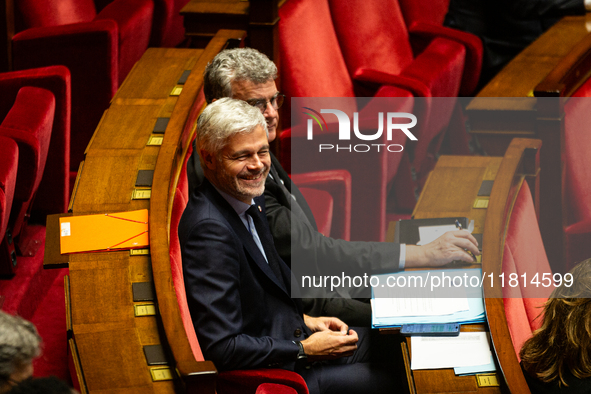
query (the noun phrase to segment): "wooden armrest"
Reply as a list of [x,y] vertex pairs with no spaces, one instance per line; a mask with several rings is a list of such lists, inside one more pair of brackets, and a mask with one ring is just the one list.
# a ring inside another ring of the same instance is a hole
[[194,124],[197,114],[205,105],[199,95],[203,85],[203,69],[226,45],[228,39],[244,37],[244,32],[235,30],[220,30],[212,40],[197,61],[183,88],[169,121],[163,143],[159,152],[154,174],[149,216],[150,228],[150,250],[153,276],[160,315],[164,331],[178,370],[187,388],[187,392],[215,393],[215,379],[217,371],[212,361],[197,361],[192,351],[183,323],[173,283],[169,251],[170,222],[174,195],[183,163],[182,157],[187,151],[191,133],[194,133]]
[[506,231],[516,197],[526,176],[537,176],[539,168],[537,153],[541,146],[541,140],[516,138],[511,143],[507,150],[497,173],[491,194],[486,217],[482,245],[483,249],[482,268],[483,273],[493,274],[494,286],[491,286],[491,280],[484,281],[485,308],[494,350],[506,385],[511,393],[529,393],[529,389],[521,370],[512,342],[506,319],[502,289],[498,279],[502,269],[503,254]]
[[586,35],[584,39],[579,42],[567,56],[563,58],[549,74],[534,88],[534,96],[539,97],[571,97],[575,92],[591,75],[591,35]]

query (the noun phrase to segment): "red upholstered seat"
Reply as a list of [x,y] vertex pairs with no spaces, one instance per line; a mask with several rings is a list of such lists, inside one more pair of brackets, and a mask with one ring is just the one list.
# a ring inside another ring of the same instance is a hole
[[[219,373],[216,385],[216,391],[220,394],[254,394],[261,384],[270,382],[288,386],[292,388],[299,394],[307,394],[308,390],[302,377],[294,372],[278,369],[257,369],[253,370],[247,370],[227,371]],[[172,278],[184,327],[193,353],[197,361],[203,361],[204,359],[196,334],[188,307],[183,277],[181,253],[178,237],[178,225],[187,202],[181,190],[177,189],[174,198],[170,227],[170,254]],[[186,178],[186,174],[181,174],[181,178]],[[182,169],[187,169],[185,164]]]
[[259,385],[256,391],[256,394],[297,394],[297,391],[291,387],[279,384],[267,383]]
[[483,48],[480,38],[470,33],[465,32],[442,26],[449,7],[449,0],[399,0],[400,5],[405,22],[408,27],[411,34],[418,38],[428,39],[435,36],[444,37],[462,44],[466,50],[466,55],[464,71],[459,95],[466,96],[474,95],[476,89],[482,66]]
[[55,109],[55,98],[49,90],[33,87],[24,87],[19,90],[14,104],[0,125],[0,135],[13,139],[19,146],[18,178],[16,185],[10,224],[14,237],[20,233],[25,217],[30,208],[43,174],[47,157],[52,128]]
[[12,259],[11,252],[13,248],[8,244],[8,240],[5,238],[13,199],[15,191],[15,186],[17,174],[18,160],[18,147],[15,141],[7,137],[0,136],[0,272],[8,273],[11,272]]
[[403,16],[405,21],[408,26],[415,22],[420,22],[429,23],[435,25],[442,25],[446,14],[448,10],[450,0],[399,0]]
[[414,149],[412,163],[420,179],[434,166],[435,158],[452,113],[463,76],[466,51],[464,45],[448,38],[435,36],[417,42],[407,29],[397,1],[365,0],[353,0],[344,2],[336,0],[329,0],[335,30],[349,73],[364,89],[358,89],[361,94],[373,93],[372,86],[377,87],[387,84],[410,90],[416,97],[445,97],[445,100],[426,100],[415,101],[414,113],[420,120],[417,133],[418,141],[408,146]]
[[317,225],[318,231],[325,236],[331,236],[331,229],[333,217],[333,209],[334,201],[332,197],[328,192],[311,188],[303,187],[299,189],[308,203],[313,214]]
[[299,174],[292,174],[292,180],[295,185],[299,187],[313,213],[319,232],[326,236],[346,240],[350,240],[351,196],[351,176],[349,172],[345,170],[333,170],[329,171],[322,171]]
[[591,136],[588,118],[591,108],[591,80],[587,80],[565,104],[564,147],[562,153],[562,158],[564,165],[564,177],[562,193],[565,218],[565,224],[564,231],[565,235],[566,261],[565,271],[569,271],[577,263],[591,256],[591,157],[589,150],[591,143]]
[[[506,318],[511,337],[517,357],[523,344],[542,323],[542,319],[538,317],[543,310],[543,306],[554,287],[541,285],[537,286],[530,284],[536,273],[540,283],[547,284],[551,282],[543,281],[543,277],[552,278],[552,272],[543,245],[529,186],[524,182],[519,192],[512,211],[505,241],[503,257],[503,272],[505,276],[505,285],[503,291]],[[517,274],[520,279],[519,286],[511,287],[509,282],[511,274]],[[523,274],[530,285],[523,286]]]
[[[327,1],[291,0],[280,8],[279,36],[281,60],[280,67],[282,90],[288,97],[335,97],[340,99],[338,108],[348,114],[351,119],[358,110],[353,83],[343,58],[332,22]],[[310,152],[305,153],[306,135],[305,125],[287,130],[280,135],[282,164],[288,172],[307,172],[331,169],[346,169],[352,176],[352,206],[364,208],[352,210],[351,239],[368,241],[385,240],[386,196],[392,180],[396,174],[402,155],[384,153],[362,159],[345,155],[327,154],[323,156],[315,156]],[[393,112],[412,112],[413,104],[412,94],[407,90],[391,86],[383,86],[375,92],[375,97],[402,97],[391,105]],[[293,111],[295,118],[291,120],[292,110],[289,98],[282,108],[282,125],[303,123],[305,117],[298,111]],[[393,141],[387,141],[384,133],[383,138],[372,142],[377,143],[405,145],[407,138],[401,133],[395,134]],[[295,158],[301,165],[294,169],[291,165],[293,151]],[[318,136],[317,143],[323,143],[323,139],[333,137],[326,134]],[[329,133],[338,132],[334,125],[328,124]],[[375,123],[369,126],[375,130]]]
[[15,5],[16,19],[21,22],[17,27],[18,32],[13,38],[13,67],[18,70],[55,65],[64,65],[70,70],[72,79],[71,158],[71,171],[75,174],[86,147],[103,113],[117,89],[135,63],[147,49],[150,36],[154,6],[151,0],[116,0],[110,3],[97,15],[95,5],[92,0],[16,0]]
[[189,0],[154,0],[154,16],[153,21],[152,34],[150,42],[150,46],[157,47],[174,47],[180,44],[185,38],[185,31],[183,23],[183,18],[180,14],[180,10],[187,4]]
[[70,94],[70,74],[67,68],[63,66],[52,66],[42,68],[4,73],[0,74],[0,120],[5,118],[14,103],[18,92],[23,86],[32,86],[42,88],[52,92],[55,98],[55,110],[46,168],[37,192],[44,197],[36,199],[33,206],[33,214],[44,218],[47,214],[62,213],[67,211],[70,193],[69,173],[70,169],[70,109],[71,105]]

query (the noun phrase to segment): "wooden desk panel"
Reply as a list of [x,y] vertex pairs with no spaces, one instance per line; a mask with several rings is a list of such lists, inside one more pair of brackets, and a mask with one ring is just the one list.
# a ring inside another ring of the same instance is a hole
[[[161,109],[165,103],[165,100],[159,100],[158,104],[145,104],[141,103],[135,104],[131,103],[124,105],[119,104],[119,101],[112,103],[109,109],[103,117],[99,125],[101,132],[95,134],[89,146],[86,157],[94,155],[101,150],[119,150],[123,148],[127,150],[144,150],[150,133],[146,135],[146,131],[150,131],[154,128],[157,118],[161,116]],[[151,148],[154,150],[153,155],[157,156],[158,148]],[[146,138],[138,138],[140,136]]]
[[[513,199],[526,176],[536,176],[539,170],[536,166],[535,155],[541,144],[539,140],[515,139],[504,157],[476,157],[442,156],[430,176],[422,192],[414,213],[414,218],[443,217],[461,215],[475,220],[475,233],[483,233],[483,262],[482,269],[486,272],[500,272],[502,268],[502,255],[505,226],[511,215]],[[498,362],[497,380],[501,383],[502,387],[478,387],[475,376],[457,377],[452,369],[428,370],[413,371],[409,373],[416,393],[447,393],[472,392],[493,393],[506,392],[525,393],[529,392],[514,352],[506,322],[502,298],[498,298],[500,288],[488,289],[486,282],[484,288],[487,324],[461,326],[463,331],[484,331],[490,329],[493,345],[493,350]],[[488,209],[474,209],[472,204],[477,195],[482,180],[495,180]],[[406,342],[410,349],[410,339]]]
[[[478,93],[477,97],[533,97],[533,90],[550,72],[588,33],[586,23],[591,20],[591,15],[581,16],[570,16],[562,19],[525,49],[498,74]],[[511,106],[505,108],[511,111]]]
[[165,48],[149,48],[132,70],[117,92],[113,100],[114,101],[122,99],[168,99],[172,88],[175,86],[185,70],[192,70],[195,64],[204,50]]
[[413,217],[417,219],[424,218],[449,217],[454,216],[467,217],[475,221],[474,233],[481,234],[484,229],[484,221],[487,210],[474,208],[474,201],[483,180],[494,180],[494,179],[503,158],[497,157],[455,156],[441,156],[435,168],[430,175],[413,213]]
[[[494,180],[502,160],[502,157],[452,156],[440,156],[436,166],[429,176],[413,213],[415,219],[457,216],[466,217],[475,221],[474,234],[483,233],[487,209],[476,209],[472,207],[483,180]],[[478,387],[476,376],[456,376],[452,368],[436,370],[418,370],[412,371],[412,379],[417,393],[501,393],[500,387]],[[485,326],[481,324],[462,326],[462,331],[485,331]],[[409,337],[407,343],[411,353]]]
[[[163,138],[168,138],[171,125],[178,140],[185,123],[194,122],[192,109],[202,86],[202,74],[205,66],[223,47],[228,38],[234,37],[237,33],[228,31],[219,33],[206,50],[150,48],[135,66],[117,93],[101,121],[86,152],[86,157],[79,174],[77,187],[71,206],[74,215],[123,211],[150,208],[150,200],[131,200],[139,168],[155,170],[162,146],[146,146],[158,117],[172,117]],[[153,381],[143,350],[143,346],[167,343],[160,321],[156,292],[153,302],[157,315],[136,316],[134,306],[150,303],[133,301],[132,284],[136,282],[153,282],[151,256],[131,256],[129,251],[73,254],[69,256],[70,277],[66,284],[68,297],[69,327],[72,337],[70,348],[78,357],[77,369],[83,385],[82,392],[129,394],[134,393],[171,393],[182,387],[171,380]],[[185,70],[193,70],[183,88],[185,95],[175,96],[169,95]],[[168,363],[172,378],[178,378],[172,358]],[[212,368],[211,363],[205,363],[201,371]]]

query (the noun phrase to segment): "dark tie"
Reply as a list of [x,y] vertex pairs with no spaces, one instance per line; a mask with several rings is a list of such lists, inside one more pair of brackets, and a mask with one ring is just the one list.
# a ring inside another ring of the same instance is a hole
[[263,221],[262,215],[257,204],[250,206],[246,212],[252,219],[264,250],[269,265],[279,282],[285,286],[280,267],[280,258],[275,248],[272,237],[267,225]]

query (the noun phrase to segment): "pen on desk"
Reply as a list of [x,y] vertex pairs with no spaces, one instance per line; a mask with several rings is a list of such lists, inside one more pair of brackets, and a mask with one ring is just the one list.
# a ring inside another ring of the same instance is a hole
[[456,219],[455,221],[455,225],[458,230],[462,230],[463,229],[461,223],[459,222],[460,221]]

